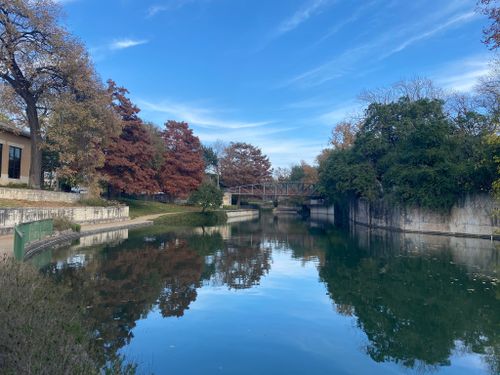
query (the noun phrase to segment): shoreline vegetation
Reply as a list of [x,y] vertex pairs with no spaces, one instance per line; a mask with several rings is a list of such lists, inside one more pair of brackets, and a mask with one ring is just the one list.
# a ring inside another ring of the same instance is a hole
[[73,303],[67,298],[69,287],[55,283],[46,276],[39,273],[35,267],[27,263],[15,261],[14,259],[4,259],[0,264],[0,303],[0,319],[3,323],[0,327],[0,366],[3,374],[62,374],[66,373],[77,374],[135,374],[135,365],[125,365],[122,357],[104,359],[97,343],[92,336],[92,328],[88,326],[85,320],[86,307]]

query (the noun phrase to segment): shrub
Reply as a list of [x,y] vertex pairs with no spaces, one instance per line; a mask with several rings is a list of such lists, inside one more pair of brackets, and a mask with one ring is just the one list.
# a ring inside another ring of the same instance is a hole
[[53,219],[53,224],[54,230],[61,232],[67,230],[71,230],[74,232],[80,232],[81,230],[81,225],[73,222],[67,218],[65,217],[57,217]]
[[201,184],[197,190],[192,193],[188,201],[189,204],[200,206],[204,212],[208,209],[215,209],[219,208],[222,204],[223,200],[223,192],[219,188],[209,181],[206,181]]
[[215,211],[217,212],[194,212],[175,215],[166,215],[154,220],[154,224],[169,226],[214,226],[224,224],[227,220],[227,216],[225,212]]

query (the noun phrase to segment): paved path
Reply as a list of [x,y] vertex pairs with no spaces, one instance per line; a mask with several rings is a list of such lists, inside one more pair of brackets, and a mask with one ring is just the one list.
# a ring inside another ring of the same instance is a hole
[[[157,218],[162,216],[180,214],[178,213],[164,213],[160,214],[148,215],[138,217],[133,219],[122,221],[105,223],[93,224],[85,224],[81,226],[81,233],[90,232],[106,229],[112,230],[125,228],[133,226],[138,226],[142,224],[147,224]],[[13,247],[14,235],[12,234],[0,236],[0,260],[5,256],[9,257],[13,255]]]

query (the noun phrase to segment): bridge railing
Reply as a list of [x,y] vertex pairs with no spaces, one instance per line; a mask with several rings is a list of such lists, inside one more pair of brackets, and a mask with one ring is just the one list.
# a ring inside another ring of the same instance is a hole
[[230,188],[226,191],[234,195],[266,196],[308,196],[317,195],[317,188],[315,184],[299,183],[263,183],[259,184],[245,185]]

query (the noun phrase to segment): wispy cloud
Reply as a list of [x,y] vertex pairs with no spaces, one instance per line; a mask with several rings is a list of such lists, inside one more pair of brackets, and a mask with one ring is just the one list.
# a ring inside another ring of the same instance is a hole
[[353,101],[349,101],[336,106],[336,107],[329,111],[320,115],[318,118],[319,122],[320,122],[326,125],[331,126],[343,120],[354,118],[358,117],[363,108],[360,104]]
[[381,58],[386,58],[392,55],[405,49],[415,43],[425,39],[429,38],[438,33],[451,27],[466,23],[472,20],[477,14],[474,12],[468,12],[466,13],[457,15],[446,22],[434,28],[416,35],[412,36],[405,40],[396,47],[387,53],[381,56]]
[[488,56],[482,55],[477,55],[449,63],[432,76],[437,84],[447,90],[457,92],[468,92],[473,91],[478,83],[479,79],[487,75],[491,70],[491,68]]
[[143,100],[139,100],[139,105],[145,110],[165,114],[173,118],[172,119],[185,121],[191,124],[206,128],[233,129],[255,128],[270,124],[272,121],[267,121],[249,122],[221,119],[219,111],[210,108],[198,107],[183,103],[179,103],[171,101],[162,101],[158,103],[154,103]]
[[286,125],[279,121],[246,121],[230,119],[227,111],[223,111],[203,105],[188,103],[182,103],[166,100],[155,102],[136,98],[134,100],[142,110],[144,118],[150,120],[163,121],[170,119],[187,122],[194,128],[196,136],[200,138],[202,142],[209,144],[218,140],[226,142],[248,142],[261,148],[270,158],[274,167],[280,166],[285,167],[297,161],[297,155],[309,162],[313,162],[316,156],[326,145],[327,136],[317,140],[306,140],[302,138],[297,139],[296,132],[303,127],[299,124]]
[[328,30],[322,37],[312,44],[313,47],[318,45],[322,43],[336,34],[342,29],[348,25],[357,21],[361,16],[364,13],[370,8],[377,4],[377,0],[367,2],[357,8],[353,13],[348,16],[344,17],[338,22],[331,26]]
[[133,47],[145,44],[149,42],[149,41],[144,39],[140,40],[134,39],[120,39],[122,40],[117,40],[113,42],[109,45],[109,49],[112,50],[119,50]]
[[155,4],[151,6],[147,9],[147,17],[153,17],[159,13],[179,9],[187,5],[194,3],[202,3],[212,1],[210,0],[168,0],[161,3]]
[[[397,25],[372,39],[360,45],[352,47],[346,50],[332,59],[314,68],[295,76],[281,84],[278,88],[293,85],[308,87],[320,85],[332,80],[354,73],[359,74],[360,70],[355,67],[361,61],[365,62],[364,68],[369,69],[374,63],[379,62],[397,53],[402,51],[416,43],[429,38],[453,27],[457,27],[473,20],[476,16],[474,12],[469,11],[461,13],[433,15],[426,20],[420,20],[407,26]],[[422,30],[422,24],[427,25],[427,29]],[[437,23],[442,23],[437,27],[432,27]]]
[[276,31],[276,36],[278,36],[289,32],[295,29],[303,23],[310,19],[313,16],[321,12],[328,6],[332,4],[335,0],[308,0],[302,8],[297,11],[290,17],[282,22],[278,27]]

